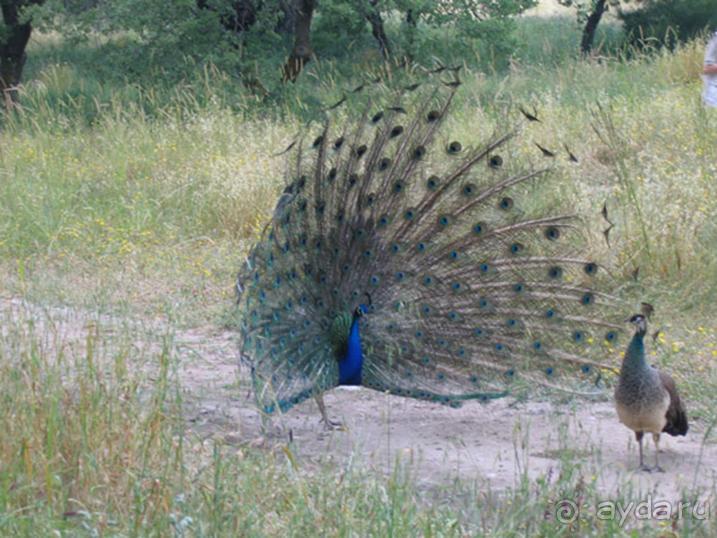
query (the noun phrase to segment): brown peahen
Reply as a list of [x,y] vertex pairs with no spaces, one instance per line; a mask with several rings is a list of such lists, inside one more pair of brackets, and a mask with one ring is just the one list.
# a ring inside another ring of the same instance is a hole
[[644,339],[647,329],[647,318],[641,314],[635,314],[628,321],[636,326],[636,331],[627,348],[620,373],[619,381],[615,391],[615,401],[619,420],[635,433],[639,446],[640,469],[648,472],[654,469],[644,464],[642,439],[645,433],[652,433],[655,446],[655,470],[662,471],[659,465],[659,439],[662,432],[675,436],[686,435],[688,428],[688,422],[686,412],[677,390],[675,382],[670,375],[646,363]]
[[309,397],[315,397],[328,424],[321,394],[339,385],[359,385],[405,397],[418,398],[456,407],[468,399],[488,400],[505,396],[518,386],[528,390],[545,387],[594,393],[599,367],[609,367],[606,356],[620,338],[625,311],[618,313],[606,287],[606,270],[584,254],[586,247],[580,219],[574,212],[557,209],[550,173],[560,157],[529,144],[534,156],[527,156],[517,143],[530,120],[522,119],[483,141],[464,144],[443,133],[458,84],[444,85],[409,101],[406,91],[384,107],[370,106],[358,121],[328,122],[310,143],[292,142],[287,185],[264,232],[242,268],[237,286],[242,324],[242,357],[250,363],[257,404],[266,414],[286,410]]

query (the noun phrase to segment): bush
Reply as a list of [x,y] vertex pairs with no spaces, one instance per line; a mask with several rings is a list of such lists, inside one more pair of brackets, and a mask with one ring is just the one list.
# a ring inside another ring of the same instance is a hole
[[707,29],[712,30],[717,29],[717,0],[646,0],[642,9],[619,13],[626,33],[629,37],[631,44],[642,47],[649,43],[660,47],[665,46],[672,49],[680,42],[685,42],[696,37]]

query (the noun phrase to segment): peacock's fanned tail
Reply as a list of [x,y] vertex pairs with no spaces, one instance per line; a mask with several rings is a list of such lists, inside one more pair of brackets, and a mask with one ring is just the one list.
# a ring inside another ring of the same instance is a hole
[[607,351],[623,336],[613,299],[603,291],[604,269],[579,253],[585,246],[580,220],[569,211],[557,210],[548,189],[550,167],[533,166],[517,149],[513,139],[523,134],[518,124],[470,148],[441,134],[455,91],[439,89],[417,101],[418,105],[406,113],[405,105],[369,110],[359,121],[345,125],[327,124],[316,138],[297,143],[288,183],[262,238],[251,253],[242,277],[244,289],[240,304],[243,321],[242,355],[250,360],[258,403],[265,411],[284,410],[306,398],[338,385],[342,343],[335,333],[337,325],[347,331],[351,313],[361,303],[369,308],[359,323],[364,357],[362,385],[396,394],[456,405],[466,399],[486,399],[507,395],[517,384],[569,389],[593,383],[597,368],[607,366]]

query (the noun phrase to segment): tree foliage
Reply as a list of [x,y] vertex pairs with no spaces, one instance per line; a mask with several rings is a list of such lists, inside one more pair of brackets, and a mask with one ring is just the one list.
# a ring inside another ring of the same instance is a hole
[[[405,23],[406,37],[402,42],[405,53],[414,61],[423,61],[430,55],[429,50],[440,50],[441,45],[451,47],[454,56],[467,57],[474,56],[476,52],[482,52],[489,56],[507,58],[514,45],[512,34],[514,23],[513,17],[536,5],[538,0],[504,0],[500,1],[488,0],[394,0],[388,3],[389,7],[400,12]],[[452,51],[446,50],[443,55],[448,56]]]
[[47,0],[42,16],[42,24],[77,39],[100,33],[113,41],[106,51],[107,60],[128,76],[151,73],[158,69],[167,77],[181,78],[188,64],[211,63],[225,71],[245,79],[260,78],[267,84],[281,80],[295,80],[304,64],[314,58],[344,62],[355,56],[378,52],[379,59],[400,61],[405,58],[418,62],[432,63],[438,49],[446,57],[454,56],[475,57],[477,50],[491,57],[506,57],[512,46],[513,16],[536,4],[535,0],[173,0]]
[[717,0],[643,0],[643,8],[639,10],[621,13],[620,17],[624,24],[625,31],[632,43],[641,46],[646,43],[656,43],[661,46],[673,47],[679,42],[684,42],[697,36],[706,30],[717,31]]
[[576,10],[578,23],[584,26],[580,45],[580,49],[583,54],[588,54],[593,50],[595,34],[604,14],[611,9],[619,9],[621,4],[627,4],[631,0],[557,0],[562,5],[568,7],[574,7]]

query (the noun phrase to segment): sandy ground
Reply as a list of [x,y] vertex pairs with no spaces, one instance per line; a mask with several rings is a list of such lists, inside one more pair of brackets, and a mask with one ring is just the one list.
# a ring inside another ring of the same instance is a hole
[[[508,398],[486,404],[471,402],[458,409],[388,395],[361,388],[339,388],[324,396],[330,416],[343,422],[344,428],[328,432],[321,424],[316,404],[310,399],[271,422],[268,436],[262,436],[261,421],[250,394],[247,372],[237,369],[236,334],[216,329],[171,330],[161,321],[119,319],[63,308],[42,308],[19,300],[0,299],[0,320],[7,330],[9,320],[33,320],[37,334],[51,335],[47,340],[74,347],[83,347],[89,327],[98,327],[106,343],[119,335],[136,339],[136,352],[146,358],[162,344],[158,336],[172,331],[176,372],[183,388],[189,430],[203,438],[219,438],[232,445],[250,444],[268,446],[287,443],[291,438],[295,454],[307,468],[324,465],[363,465],[387,473],[398,459],[410,463],[420,486],[430,487],[450,484],[456,479],[498,492],[516,486],[524,472],[532,479],[546,474],[555,475],[566,460],[582,464],[584,471],[598,477],[598,486],[608,498],[628,485],[636,495],[652,494],[668,500],[678,499],[683,489],[713,491],[717,480],[717,446],[705,442],[701,424],[694,424],[686,437],[662,436],[660,462],[666,473],[637,472],[637,447],[633,434],[618,422],[610,399],[600,402],[578,401],[566,406],[547,402],[517,402]],[[654,455],[651,439],[646,452],[650,464]]]

